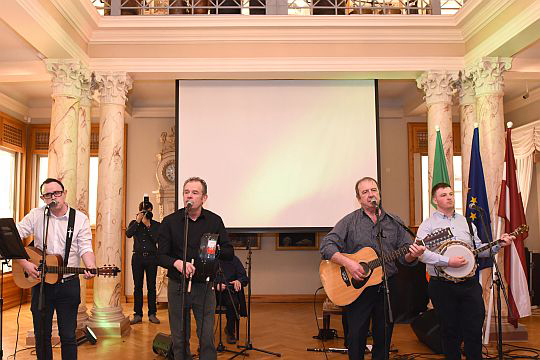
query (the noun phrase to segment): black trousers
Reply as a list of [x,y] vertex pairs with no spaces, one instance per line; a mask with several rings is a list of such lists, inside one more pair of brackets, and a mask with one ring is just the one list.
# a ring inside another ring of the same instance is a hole
[[461,353],[460,348],[462,340],[464,343],[464,350],[466,358],[470,360],[475,359],[482,359],[482,328],[485,316],[485,309],[482,294],[482,289],[476,277],[465,282],[455,283],[431,278],[428,289],[430,297],[438,316],[441,327],[442,342],[445,358],[450,360],[461,359]]
[[[376,360],[385,359],[385,326],[386,320],[384,310],[385,294],[381,285],[376,285],[365,288],[359,298],[345,308],[345,314],[348,328],[348,332],[346,342],[348,346],[348,354],[350,360],[357,360],[364,359],[366,344],[366,338],[368,334],[370,322],[373,339],[372,359]],[[388,324],[386,337],[387,349],[390,349],[391,338],[393,330],[393,324]],[[389,286],[392,291],[394,278],[388,278]]]
[[[41,313],[39,310],[39,301],[40,285],[36,285],[32,289],[31,310],[33,318],[34,332],[36,343],[36,351],[38,360],[44,359],[48,360],[53,359],[51,339],[52,337],[52,324],[53,314],[56,309],[58,325],[58,330],[61,343],[61,354],[63,360],[72,360],[77,359],[77,345],[76,332],[78,307],[80,303],[80,281],[78,277],[64,283],[55,285],[45,284],[44,291],[44,313],[43,334],[41,331]],[[43,353],[43,342],[45,342],[45,353]]]
[[143,256],[143,254],[137,253],[133,253],[131,263],[134,282],[134,311],[135,315],[143,316],[142,306],[143,308],[143,283],[145,272],[146,272],[147,297],[148,305],[148,315],[156,314],[157,310],[156,303],[156,287],[157,265],[157,259],[155,254],[148,256]]
[[204,360],[217,360],[217,353],[214,342],[214,325],[216,298],[211,283],[192,282],[191,292],[186,294],[185,300],[188,308],[186,326],[187,341],[186,348],[187,357],[183,357],[184,351],[184,339],[183,332],[181,300],[182,294],[181,281],[179,281],[169,278],[168,291],[168,303],[169,323],[172,337],[174,360],[194,360],[190,350],[191,319],[190,310],[192,311],[196,322],[196,333],[199,339],[200,354],[199,359]]
[[226,320],[225,333],[236,337],[237,331],[239,327],[239,319],[235,316],[239,310],[239,304],[238,293],[233,290],[235,289],[230,290],[231,293],[229,297],[229,293],[226,289],[222,291],[216,291],[216,299],[217,305],[223,305],[226,309]]

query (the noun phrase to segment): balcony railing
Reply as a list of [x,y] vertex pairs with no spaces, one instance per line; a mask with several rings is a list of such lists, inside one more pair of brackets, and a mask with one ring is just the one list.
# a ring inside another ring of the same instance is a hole
[[211,14],[264,15],[364,15],[369,14],[438,15],[454,14],[463,6],[466,0],[91,0],[100,14],[107,16],[130,15],[156,16],[161,15],[187,15],[194,14],[198,15]]

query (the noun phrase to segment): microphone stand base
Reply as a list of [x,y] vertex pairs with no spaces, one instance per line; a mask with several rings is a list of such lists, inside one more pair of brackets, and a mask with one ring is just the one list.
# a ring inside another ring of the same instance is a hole
[[252,350],[257,351],[271,355],[278,357],[281,357],[281,354],[279,353],[268,351],[266,350],[253,347],[251,343],[244,346],[238,346],[238,348],[243,348],[243,350],[239,353],[230,358],[231,359],[232,359],[240,355],[248,355],[247,351],[248,351]]
[[[228,352],[235,354],[240,355],[241,351],[236,351],[227,349],[227,348],[224,344],[220,343],[219,343],[216,348],[217,353]],[[248,356],[250,355],[248,354],[244,354]]]

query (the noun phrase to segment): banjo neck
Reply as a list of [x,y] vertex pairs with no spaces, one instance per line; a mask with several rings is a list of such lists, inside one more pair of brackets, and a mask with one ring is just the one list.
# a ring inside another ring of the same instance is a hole
[[[503,240],[499,239],[498,240],[488,243],[474,250],[473,253],[475,256],[480,253],[492,247],[501,243],[502,241]],[[524,224],[522,225],[521,225],[508,235],[512,236],[517,236],[523,233],[528,231],[528,225]]]

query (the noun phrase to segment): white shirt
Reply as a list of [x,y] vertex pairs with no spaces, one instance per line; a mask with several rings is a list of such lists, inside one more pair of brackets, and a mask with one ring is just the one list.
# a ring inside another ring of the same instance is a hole
[[[92,236],[88,217],[83,213],[76,210],[73,236],[68,261],[68,267],[80,267],[80,259],[86,252],[93,252],[92,247]],[[49,221],[47,241],[47,254],[54,254],[61,255],[64,259],[69,213],[69,206],[67,212],[63,216],[57,217],[51,211]],[[21,238],[25,238],[34,234],[34,246],[43,251],[44,219],[45,206],[33,209],[16,225]]]
[[[466,218],[462,215],[454,212],[451,218],[439,211],[435,211],[432,215],[421,224],[417,232],[417,238],[422,239],[432,232],[446,228],[450,228],[452,232],[453,236],[452,240],[458,240],[467,244],[473,247],[473,240],[472,240]],[[440,276],[434,266],[444,267],[448,267],[449,257],[427,249],[418,259],[425,263],[427,271],[430,276]],[[474,247],[478,248],[484,245],[478,237],[476,226],[471,223],[473,231]],[[486,250],[477,255],[480,257],[488,257],[490,254],[489,250]],[[495,254],[500,250],[500,245],[494,245],[492,250]]]

